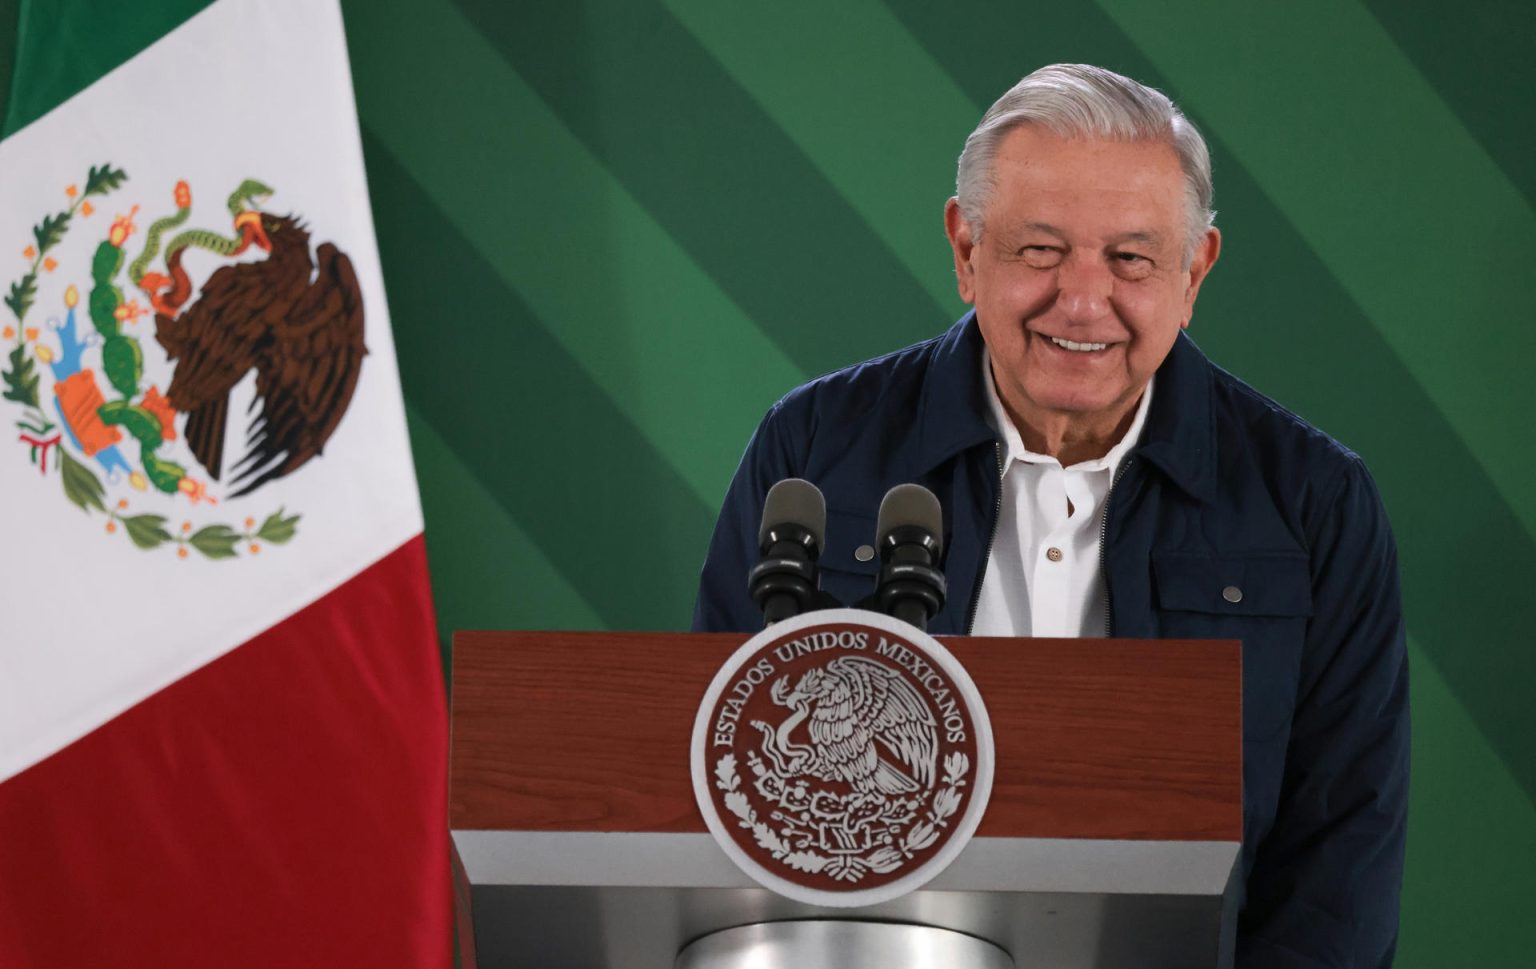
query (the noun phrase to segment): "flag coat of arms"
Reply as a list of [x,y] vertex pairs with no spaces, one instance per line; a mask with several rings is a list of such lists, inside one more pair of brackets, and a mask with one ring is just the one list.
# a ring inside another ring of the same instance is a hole
[[[0,144],[0,667],[0,966],[444,966],[451,961],[444,708],[418,501],[366,183],[340,11],[332,1],[217,0]],[[75,31],[91,30],[90,4],[77,4]],[[75,33],[59,31],[57,57],[68,58]]]

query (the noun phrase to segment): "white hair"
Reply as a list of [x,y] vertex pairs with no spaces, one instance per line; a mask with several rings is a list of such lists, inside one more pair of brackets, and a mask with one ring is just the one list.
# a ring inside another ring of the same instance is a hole
[[1063,138],[1095,138],[1125,141],[1160,141],[1174,149],[1185,178],[1186,214],[1185,263],[1189,262],[1200,239],[1215,221],[1209,151],[1200,133],[1166,95],[1122,75],[1093,65],[1059,64],[1042,67],[1021,80],[990,107],[975,130],[968,137],[958,163],[956,190],[958,205],[975,239],[981,239],[984,212],[995,184],[993,162],[998,146],[1010,131],[1024,124],[1039,124]]

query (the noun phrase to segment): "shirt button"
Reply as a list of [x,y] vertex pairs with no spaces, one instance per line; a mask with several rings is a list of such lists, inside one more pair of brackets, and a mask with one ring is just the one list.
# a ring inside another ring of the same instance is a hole
[[873,559],[875,552],[873,547],[866,544],[855,548],[854,556],[858,562],[867,562]]
[[1235,604],[1241,602],[1243,598],[1243,591],[1238,587],[1229,585],[1222,590],[1222,596],[1225,601]]
[[1047,549],[1046,556],[1050,562],[1058,562],[1062,560],[1063,554],[1060,548],[1052,547]]

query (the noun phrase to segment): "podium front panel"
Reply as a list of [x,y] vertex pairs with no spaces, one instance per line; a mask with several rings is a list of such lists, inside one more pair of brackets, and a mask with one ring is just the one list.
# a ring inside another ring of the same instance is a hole
[[756,886],[717,847],[696,810],[687,751],[697,706],[715,672],[746,637],[735,634],[461,633],[455,638],[450,823],[472,887],[479,966],[561,966],[668,969],[684,945],[713,931],[757,922],[829,917],[905,922],[961,931],[996,943],[1022,967],[1191,967],[1229,964],[1241,822],[1241,652],[1237,642],[939,638],[968,668],[986,702],[998,748],[993,795],[976,837],[946,870],[921,890],[881,905],[834,910],[795,902]]

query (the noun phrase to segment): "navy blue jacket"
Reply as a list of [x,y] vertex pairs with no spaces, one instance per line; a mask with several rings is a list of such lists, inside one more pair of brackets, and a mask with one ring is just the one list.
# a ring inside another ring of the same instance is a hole
[[[1243,642],[1244,812],[1243,872],[1246,895],[1239,918],[1238,967],[1373,967],[1390,965],[1396,940],[1406,818],[1409,731],[1406,653],[1394,540],[1374,484],[1358,456],[1209,362],[1183,334],[1160,369],[1142,440],[1124,460],[1106,506],[1102,561],[1110,602],[1108,636],[1239,639]],[[979,331],[970,313],[938,338],[817,379],[782,398],[758,427],[732,483],[709,548],[693,623],[695,630],[756,631],[763,619],[745,591],[766,490],[783,477],[802,477],[822,488],[828,504],[826,546],[820,560],[822,588],[850,605],[872,591],[878,562],[858,562],[853,550],[874,541],[876,511],[887,488],[913,481],[933,490],[943,505],[948,601],[929,626],[936,635],[968,632],[997,517],[1000,489],[997,436],[988,422]],[[1243,590],[1235,604],[1221,594],[1230,585]]]

